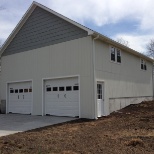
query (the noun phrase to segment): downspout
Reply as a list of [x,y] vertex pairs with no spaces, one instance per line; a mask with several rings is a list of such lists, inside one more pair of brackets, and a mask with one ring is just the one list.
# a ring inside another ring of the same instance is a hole
[[93,55],[92,59],[93,63],[93,78],[94,92],[94,105],[95,111],[94,109],[95,112],[94,113],[95,119],[98,119],[97,108],[97,104],[96,91],[97,90],[96,87],[97,86],[96,83],[96,78],[95,65],[95,39],[96,41],[99,37],[99,35],[98,35],[94,38],[93,39],[93,54],[91,55]]

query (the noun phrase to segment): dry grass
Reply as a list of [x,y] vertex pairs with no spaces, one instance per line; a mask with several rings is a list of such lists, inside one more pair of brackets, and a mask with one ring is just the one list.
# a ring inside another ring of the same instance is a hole
[[124,143],[128,146],[137,146],[138,145],[143,147],[144,145],[143,140],[142,140],[138,138],[134,138],[129,141],[127,141]]
[[13,135],[2,137],[0,139],[0,154],[53,154],[57,153],[64,154],[110,154],[154,154],[154,102],[144,102],[138,105],[131,105],[123,109],[119,112],[113,113],[107,117],[103,117],[97,120],[93,120],[81,119],[71,122],[61,124],[33,130],[22,133],[18,133]]

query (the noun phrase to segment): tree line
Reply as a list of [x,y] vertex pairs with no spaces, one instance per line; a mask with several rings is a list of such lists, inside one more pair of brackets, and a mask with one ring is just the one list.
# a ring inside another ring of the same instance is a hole
[[[154,59],[154,39],[150,39],[146,46],[146,54],[145,52],[146,56],[147,56]],[[125,46],[129,47],[129,42],[126,40],[122,38],[118,38],[116,41],[121,44]]]

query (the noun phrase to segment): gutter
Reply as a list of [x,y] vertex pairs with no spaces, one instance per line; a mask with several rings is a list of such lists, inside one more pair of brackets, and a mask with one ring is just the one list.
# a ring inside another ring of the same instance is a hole
[[94,93],[94,108],[95,108],[94,112],[95,110],[94,114],[94,118],[97,119],[98,119],[98,114],[97,111],[98,113],[97,108],[97,103],[96,92],[97,90],[96,85],[97,87],[96,82],[96,78],[95,65],[95,39],[96,41],[99,37],[99,35],[98,35],[94,38],[93,39],[93,52],[92,56],[93,68],[93,79]]
[[99,39],[105,42],[117,47],[125,51],[126,52],[127,52],[141,58],[143,58],[148,61],[153,62],[154,62],[154,60],[139,52],[134,50],[135,49],[132,49],[121,44],[117,42],[116,41],[109,38],[103,35],[98,33],[99,32],[94,32],[93,36],[94,34],[94,36],[99,35]]

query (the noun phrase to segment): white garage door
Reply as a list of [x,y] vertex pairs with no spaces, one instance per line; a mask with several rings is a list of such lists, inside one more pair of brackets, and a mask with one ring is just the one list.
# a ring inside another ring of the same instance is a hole
[[32,98],[32,83],[30,82],[23,82],[21,83],[13,83],[9,84],[8,99],[8,113],[16,113],[27,114],[31,114]]
[[69,116],[74,117],[79,116],[79,87],[78,78],[67,78],[63,79],[45,80],[45,114],[48,115],[67,116]]

